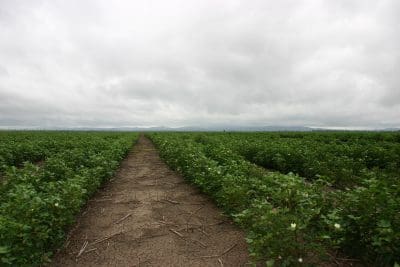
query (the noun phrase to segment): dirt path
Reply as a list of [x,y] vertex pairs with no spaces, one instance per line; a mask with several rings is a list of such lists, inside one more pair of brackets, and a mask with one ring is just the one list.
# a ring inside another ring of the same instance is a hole
[[142,136],[134,148],[123,162],[116,176],[100,190],[89,202],[85,211],[80,215],[77,225],[70,233],[69,238],[62,249],[54,258],[51,266],[245,266],[248,260],[247,246],[244,239],[244,235],[231,221],[221,214],[220,210],[205,196],[192,186],[187,184],[181,176],[172,171],[168,167],[160,158],[156,149],[148,139]]

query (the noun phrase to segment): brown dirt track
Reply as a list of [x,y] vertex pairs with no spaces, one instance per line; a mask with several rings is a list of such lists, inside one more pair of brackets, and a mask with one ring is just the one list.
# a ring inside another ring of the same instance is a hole
[[248,261],[248,254],[243,232],[233,225],[231,221],[223,215],[213,202],[195,188],[185,182],[181,176],[171,170],[160,158],[157,151],[149,139],[141,136],[138,142],[123,162],[115,177],[102,188],[89,202],[86,208],[79,217],[76,226],[71,231],[63,249],[56,254],[50,266],[244,266]]

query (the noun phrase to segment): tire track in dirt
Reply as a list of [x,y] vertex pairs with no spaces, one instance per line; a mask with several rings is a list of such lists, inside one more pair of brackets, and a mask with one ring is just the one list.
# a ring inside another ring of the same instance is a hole
[[245,266],[248,260],[247,246],[243,234],[228,218],[224,216],[214,203],[194,187],[186,183],[181,176],[171,170],[160,158],[152,142],[142,135],[135,146],[124,161],[114,178],[103,186],[89,202],[79,217],[76,225],[70,232],[68,238],[63,247],[55,256],[50,266]]

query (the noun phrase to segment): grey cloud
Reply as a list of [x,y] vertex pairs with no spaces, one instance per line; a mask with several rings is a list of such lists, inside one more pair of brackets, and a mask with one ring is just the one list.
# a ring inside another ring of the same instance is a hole
[[6,68],[0,65],[0,76],[5,76],[9,75],[9,74]]
[[348,0],[332,1],[325,0],[309,1],[181,1],[94,1],[20,1],[3,0],[0,6],[0,31],[4,37],[0,41],[0,125],[89,126],[165,125],[170,126],[231,124],[254,125],[291,125],[381,127],[400,126],[400,83],[398,72],[400,65],[400,18],[395,11],[400,9],[400,3],[394,0],[376,1]]

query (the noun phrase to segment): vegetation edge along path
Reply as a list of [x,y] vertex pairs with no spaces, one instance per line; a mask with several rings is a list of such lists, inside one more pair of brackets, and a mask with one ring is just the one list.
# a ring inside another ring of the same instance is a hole
[[0,183],[0,265],[21,266],[40,266],[44,263],[49,262],[54,250],[60,247],[65,237],[66,229],[73,224],[82,207],[98,188],[114,174],[120,163],[125,157],[138,137],[138,133],[84,132],[11,132],[0,133],[0,173],[5,174],[4,178]]
[[146,137],[141,136],[138,142],[121,164],[120,168],[114,178],[104,185],[89,202],[87,206],[78,219],[76,226],[72,229],[64,246],[53,259],[51,266],[140,266],[244,266],[248,261],[248,253],[244,233],[227,218],[221,212],[209,198],[201,193],[198,189],[186,183],[180,175],[173,171],[161,160],[155,147]]

